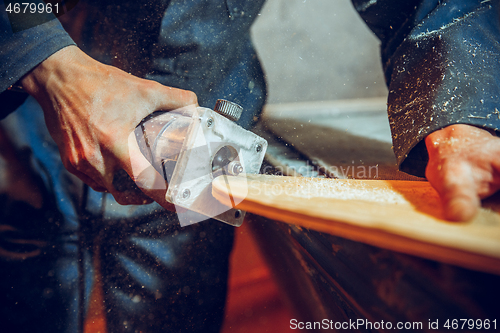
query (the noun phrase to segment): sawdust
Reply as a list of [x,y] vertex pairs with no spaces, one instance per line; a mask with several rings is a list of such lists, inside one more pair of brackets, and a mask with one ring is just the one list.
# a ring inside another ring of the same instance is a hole
[[297,198],[311,199],[316,198],[324,198],[346,200],[359,200],[382,203],[393,204],[408,204],[408,202],[403,194],[396,191],[389,186],[382,186],[374,187],[348,180],[326,179],[319,181],[316,179],[302,179],[300,183],[290,180],[283,180],[279,183],[269,184],[261,184],[261,189],[265,195],[279,196],[284,195]]

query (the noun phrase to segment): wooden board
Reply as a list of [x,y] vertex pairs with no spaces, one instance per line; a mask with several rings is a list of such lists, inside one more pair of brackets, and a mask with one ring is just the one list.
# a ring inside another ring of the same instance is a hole
[[438,195],[428,182],[416,181],[370,180],[334,179],[259,175],[249,175],[237,177],[223,176],[213,180],[213,196],[227,206],[232,206],[231,201],[237,202],[237,208],[276,220],[320,231],[396,251],[486,272],[500,274],[500,206],[493,202],[482,208],[475,219],[466,223],[451,222],[444,220]]

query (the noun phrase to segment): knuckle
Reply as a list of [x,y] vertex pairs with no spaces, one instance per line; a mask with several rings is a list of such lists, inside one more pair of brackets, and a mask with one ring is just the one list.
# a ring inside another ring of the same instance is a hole
[[196,104],[198,103],[197,96],[194,92],[186,90],[184,90],[184,95],[185,93],[184,99],[186,103],[187,104],[191,105],[192,104]]
[[142,80],[141,82],[143,83],[144,87],[147,91],[154,91],[160,89],[164,86],[163,85],[155,81],[151,80]]
[[83,152],[79,152],[81,153],[72,154],[67,157],[65,167],[68,169],[72,169],[85,174],[90,174],[93,169],[93,165],[95,164],[95,159],[93,154]]
[[176,101],[177,103],[185,106],[190,105],[197,104],[198,102],[197,95],[193,91],[187,90],[166,86],[162,84],[155,81],[149,80],[144,80],[144,88],[143,92],[147,100],[154,101],[161,104],[160,101],[165,101],[169,96],[172,101]]
[[78,171],[82,171],[82,166],[81,159],[79,155],[79,154],[74,153],[70,153],[63,156],[62,161],[65,168],[71,171],[74,170]]

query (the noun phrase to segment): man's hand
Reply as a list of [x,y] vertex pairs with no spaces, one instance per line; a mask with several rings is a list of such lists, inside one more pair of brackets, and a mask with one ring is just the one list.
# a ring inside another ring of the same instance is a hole
[[494,194],[500,187],[500,139],[486,130],[469,125],[456,124],[446,127],[427,136],[425,142],[429,156],[429,160],[426,171],[426,177],[439,194],[442,200],[446,217],[451,220],[458,221],[466,221],[472,219],[478,211],[482,199]]
[[[43,108],[47,127],[58,146],[64,166],[96,191],[110,191],[120,204],[141,204],[151,202],[150,197],[166,208],[172,208],[164,199],[165,189],[159,189],[152,185],[161,176],[153,170],[133,142],[129,142],[129,137],[141,120],[154,111],[161,110],[166,111],[197,104],[196,94],[188,91],[167,87],[155,82],[138,78],[118,69],[96,61],[74,46],[69,46],[55,53],[24,77],[21,82],[25,90],[36,98]],[[130,192],[113,185],[113,181],[123,170],[135,180],[147,196]],[[134,175],[133,170],[150,170],[139,175]]]

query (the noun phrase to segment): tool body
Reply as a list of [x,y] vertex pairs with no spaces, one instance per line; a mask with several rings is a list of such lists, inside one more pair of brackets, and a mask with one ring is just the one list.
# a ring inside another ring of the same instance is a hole
[[235,226],[242,224],[245,213],[238,209],[230,208],[221,204],[213,197],[211,188],[213,179],[221,175],[255,174],[259,172],[267,147],[266,140],[236,124],[243,109],[238,104],[219,99],[214,110],[202,107],[181,109],[168,112],[155,113],[144,119],[135,131],[136,138],[142,153],[167,182],[166,201],[187,209],[192,212],[178,214],[181,225],[189,225],[210,217]]

